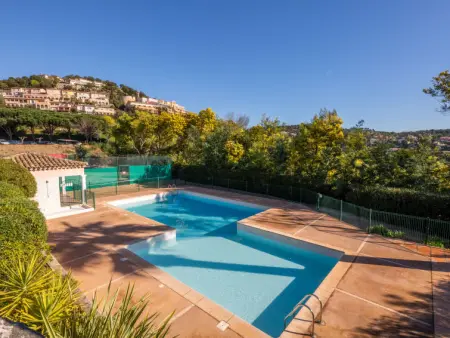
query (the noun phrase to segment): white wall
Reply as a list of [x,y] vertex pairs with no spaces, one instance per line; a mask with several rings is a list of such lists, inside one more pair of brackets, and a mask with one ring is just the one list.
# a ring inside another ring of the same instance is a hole
[[37,171],[31,171],[32,175],[35,177],[37,184],[37,192],[34,198],[38,203],[41,211],[45,215],[46,215],[60,211],[65,209],[61,207],[60,198],[59,177],[71,176],[80,175],[84,176],[84,170],[82,167],[81,169],[59,170]]

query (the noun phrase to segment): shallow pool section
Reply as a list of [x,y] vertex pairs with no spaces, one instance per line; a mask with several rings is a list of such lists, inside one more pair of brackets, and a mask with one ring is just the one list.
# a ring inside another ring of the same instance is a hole
[[144,241],[130,246],[129,250],[158,267],[271,336],[279,336],[283,330],[283,321],[285,316],[305,294],[314,292],[320,283],[339,260],[341,253],[238,224],[237,221],[264,210],[262,207],[234,203],[202,195],[183,192],[178,194],[160,195],[150,201],[141,201],[120,206],[128,210],[161,222],[176,228],[176,236],[166,236],[161,240]]

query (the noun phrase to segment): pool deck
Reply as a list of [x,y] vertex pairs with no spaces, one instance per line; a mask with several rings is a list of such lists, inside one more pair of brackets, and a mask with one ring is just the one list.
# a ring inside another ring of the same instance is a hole
[[[196,187],[187,187],[183,189],[265,206],[270,209],[239,222],[242,224],[344,252],[342,258],[315,292],[324,303],[323,316],[324,324],[315,324],[315,333],[317,337],[445,337],[450,337],[450,251],[418,245],[398,240],[394,241],[375,235],[369,235],[353,226],[299,204],[275,199]],[[81,282],[81,289],[89,299],[96,291],[99,296],[105,296],[110,280],[113,290],[120,288],[119,299],[124,296],[124,286],[131,282],[135,284],[136,299],[147,293],[151,294],[150,312],[160,312],[160,320],[175,311],[171,321],[171,334],[183,337],[268,337],[264,333],[189,287],[125,249],[128,245],[173,229],[167,226],[108,204],[111,201],[163,192],[169,189],[148,189],[143,191],[99,198],[94,212],[48,220],[49,242],[53,247],[53,255],[65,269],[71,269],[74,277]],[[282,338],[301,337],[310,328],[309,315],[304,308],[282,334]],[[222,320],[229,325],[225,331],[218,330],[217,325]],[[311,300],[307,303],[317,314],[318,304]]]

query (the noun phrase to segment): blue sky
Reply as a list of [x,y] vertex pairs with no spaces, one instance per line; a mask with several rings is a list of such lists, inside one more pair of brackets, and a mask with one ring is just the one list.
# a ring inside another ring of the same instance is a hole
[[47,1],[2,2],[2,18],[0,22],[0,78],[38,73],[91,75],[136,87],[151,96],[175,101],[196,112],[209,106],[222,116],[230,112],[248,114],[252,124],[257,123],[264,112],[289,124],[296,124],[308,120],[323,107],[337,110],[347,126],[351,126],[363,118],[367,127],[382,130],[415,130],[429,128],[450,128],[450,116],[443,116],[436,111],[437,102],[421,92],[438,72],[450,68],[450,53],[448,17],[450,0],[421,1],[415,0],[331,0],[327,1],[279,0],[246,0],[84,1]]

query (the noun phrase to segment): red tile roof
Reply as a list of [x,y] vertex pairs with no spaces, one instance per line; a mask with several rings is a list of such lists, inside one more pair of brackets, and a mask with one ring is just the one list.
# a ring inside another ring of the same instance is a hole
[[33,153],[23,153],[8,157],[13,161],[21,165],[27,169],[31,171],[60,170],[58,169],[76,169],[83,168],[88,165],[85,162],[69,160],[65,159],[55,158],[45,154]]

